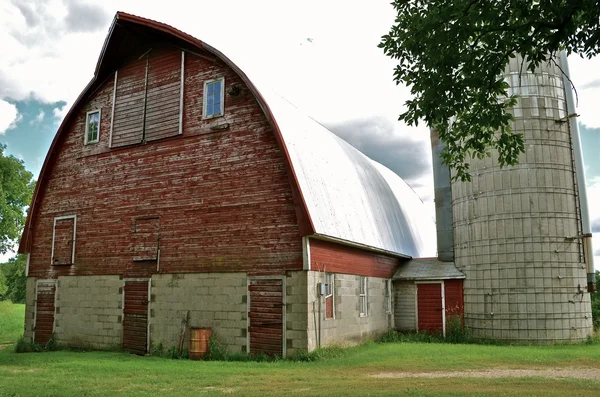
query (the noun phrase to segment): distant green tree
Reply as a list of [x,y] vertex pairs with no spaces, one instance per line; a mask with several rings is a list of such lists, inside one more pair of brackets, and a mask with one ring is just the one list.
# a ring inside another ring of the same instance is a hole
[[[592,316],[594,325],[594,329],[600,330],[600,290],[591,294],[592,308]],[[596,271],[596,285],[600,286],[600,271]]]
[[26,272],[26,264],[27,256],[24,254],[20,254],[10,259],[8,263],[0,264],[0,279],[4,276],[6,289],[5,294],[0,293],[0,296],[4,296],[5,299],[9,299],[15,303],[24,303],[26,295],[26,286],[27,278],[25,274]]
[[543,62],[552,62],[553,55],[562,49],[590,58],[600,53],[600,4],[597,0],[395,0],[391,3],[396,10],[397,16],[388,34],[383,36],[380,45],[386,55],[397,61],[393,79],[410,87],[413,98],[406,102],[407,109],[399,118],[412,126],[423,120],[430,127],[437,129],[446,146],[442,154],[443,161],[455,170],[457,179],[470,180],[468,157],[483,157],[491,154],[491,149],[497,149],[499,165],[516,165],[520,153],[524,151],[523,135],[511,131],[510,124],[513,119],[509,111],[516,104],[516,97],[507,95],[508,86],[501,77],[510,58],[520,54],[528,60],[531,72]]
[[26,207],[30,204],[35,184],[32,173],[26,170],[23,162],[11,155],[7,156],[4,153],[6,146],[0,144],[0,253],[5,254],[12,249],[21,235],[24,225],[26,219],[25,212]]
[[3,272],[1,270],[0,273],[0,300],[6,299],[5,298],[5,296],[8,290],[8,288],[6,284],[6,279]]

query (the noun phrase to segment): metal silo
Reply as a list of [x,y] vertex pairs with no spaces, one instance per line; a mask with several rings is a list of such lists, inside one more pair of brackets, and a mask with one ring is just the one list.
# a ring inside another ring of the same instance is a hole
[[555,63],[543,64],[534,73],[528,72],[521,58],[511,59],[505,75],[511,92],[520,96],[519,103],[513,110],[515,118],[512,129],[524,135],[526,152],[520,156],[518,165],[501,169],[497,161],[497,153],[483,160],[475,159],[470,161],[472,182],[452,182],[452,199],[455,264],[466,276],[464,283],[464,303],[465,325],[475,336],[526,343],[583,340],[592,334],[590,295],[588,289],[585,241],[591,239],[580,209],[587,206],[578,189],[576,159],[579,142],[572,135],[577,134],[573,110],[567,111],[566,91],[561,70],[566,68],[566,57],[562,62],[557,58]]

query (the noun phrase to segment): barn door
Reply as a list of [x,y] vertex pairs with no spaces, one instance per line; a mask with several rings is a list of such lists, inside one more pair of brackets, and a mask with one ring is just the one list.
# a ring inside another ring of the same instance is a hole
[[122,346],[123,350],[136,354],[144,354],[147,352],[148,322],[149,280],[141,279],[127,280],[126,278],[124,288],[123,328]]
[[444,322],[445,318],[443,292],[443,283],[417,283],[418,328],[418,332],[425,332],[437,334],[445,334],[445,329]]
[[248,328],[249,352],[254,354],[263,353],[280,356],[284,356],[285,292],[284,279],[257,279],[249,279],[248,286]]
[[46,345],[50,339],[54,330],[55,310],[56,280],[38,280],[36,284],[35,322],[34,337],[34,342],[41,345]]

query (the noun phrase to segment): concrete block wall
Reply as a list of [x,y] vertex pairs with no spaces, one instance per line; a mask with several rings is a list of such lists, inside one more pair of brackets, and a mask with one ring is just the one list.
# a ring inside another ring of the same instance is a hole
[[308,314],[307,305],[308,300],[307,293],[308,273],[305,271],[288,271],[286,279],[286,327],[285,331],[286,345],[286,355],[291,355],[297,352],[308,352],[308,339],[307,335],[308,325]]
[[412,281],[395,281],[393,285],[394,303],[394,310],[395,328],[400,331],[414,331],[417,329],[416,318],[416,284]]
[[334,277],[334,293],[335,319],[325,319],[325,306],[324,297],[319,297],[317,293],[317,284],[325,281],[325,272],[308,271],[308,351],[313,350],[320,347],[339,344],[343,345],[359,343],[367,339],[381,335],[393,327],[393,315],[386,313],[385,302],[385,278],[367,277],[367,315],[362,318],[359,314],[359,306],[360,276],[336,273]]
[[36,285],[36,277],[28,277],[26,287],[26,303],[25,313],[24,336],[24,340],[29,343],[33,342],[34,329],[35,307],[36,293],[35,289]]
[[122,296],[123,280],[118,276],[59,276],[56,293],[55,332],[57,343],[75,347],[83,347],[99,349],[119,348],[121,344],[122,326]]
[[[149,306],[150,316],[149,320],[151,345],[155,347],[161,344],[166,348],[177,346],[181,329],[182,320],[185,316],[186,311],[189,311],[188,327],[208,327],[212,328],[214,336],[227,347],[229,352],[242,352],[246,350],[247,342],[247,277],[244,271],[234,273],[205,273],[161,274],[152,276],[151,299]],[[184,348],[189,348],[189,332],[185,333]]]

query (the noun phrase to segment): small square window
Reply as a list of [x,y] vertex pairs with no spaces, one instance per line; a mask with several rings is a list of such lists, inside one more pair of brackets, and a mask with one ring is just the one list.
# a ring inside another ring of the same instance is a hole
[[360,286],[359,295],[359,317],[363,317],[367,316],[367,277],[361,276],[360,277],[359,282]]
[[98,143],[99,139],[99,134],[101,114],[101,110],[95,110],[90,112],[87,112],[86,117],[84,144]]
[[222,116],[224,113],[224,78],[207,81],[204,84],[203,115],[203,119],[205,119]]

